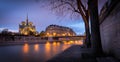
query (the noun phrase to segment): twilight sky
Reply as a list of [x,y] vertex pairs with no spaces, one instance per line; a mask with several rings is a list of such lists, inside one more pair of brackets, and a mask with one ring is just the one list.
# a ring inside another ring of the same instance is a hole
[[[18,32],[19,26],[19,25],[21,22],[26,20],[26,16],[28,12],[29,21],[34,22],[32,23],[36,26],[36,30],[39,32],[42,32],[40,31],[45,30],[46,27],[52,24],[60,25],[62,26],[66,26],[71,28],[78,34],[83,34],[85,30],[84,29],[84,24],[82,18],[81,20],[81,16],[79,19],[72,19],[69,17],[64,17],[60,16],[62,17],[56,15],[52,10],[49,9],[51,8],[43,7],[43,4],[45,4],[41,2],[35,3],[37,2],[32,2],[24,1],[23,3],[23,0],[0,0],[0,30],[4,29],[5,28],[10,29],[8,30]],[[99,8],[100,10],[106,0],[99,0]]]

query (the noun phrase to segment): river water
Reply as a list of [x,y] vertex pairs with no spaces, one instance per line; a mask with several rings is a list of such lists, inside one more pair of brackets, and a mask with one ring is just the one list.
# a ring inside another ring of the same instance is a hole
[[49,59],[56,55],[57,54],[58,54],[71,46],[75,44],[77,44],[81,45],[83,43],[80,41],[74,41],[76,42],[71,41],[69,42],[65,42],[61,44],[62,43],[55,42],[51,43],[47,42],[46,44],[29,44],[25,43],[24,45],[20,45],[6,46],[1,46],[0,49],[0,62],[44,62]]

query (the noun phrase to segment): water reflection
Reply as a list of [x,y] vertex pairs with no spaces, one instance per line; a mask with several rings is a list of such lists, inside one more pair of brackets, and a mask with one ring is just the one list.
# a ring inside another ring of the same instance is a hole
[[[68,48],[72,45],[78,44],[76,45],[81,45],[84,43],[80,40],[78,41],[66,41],[60,42],[54,41],[52,42],[48,41],[44,44],[30,44],[32,45],[25,43],[22,47],[23,51],[24,61],[22,62],[28,62],[30,60],[39,60],[39,61],[43,60],[47,60],[54,56],[62,51],[66,50]],[[32,58],[34,59],[29,59]],[[27,53],[29,54],[26,54]]]
[[60,46],[60,42],[57,42],[57,45]]
[[60,48],[59,50],[60,46],[60,43],[59,42],[55,42],[54,40],[52,47],[52,52],[55,54],[53,55],[57,54],[58,51],[59,53]]
[[51,47],[50,41],[49,43],[48,41],[45,45],[45,51],[46,59],[48,59],[51,55],[50,56],[51,51],[50,53]]
[[83,45],[83,41],[81,40],[77,41],[75,41],[74,44],[81,45]]
[[52,43],[55,47],[56,46],[56,42],[55,41]]
[[39,51],[39,44],[35,44],[34,47],[34,51],[37,52]]
[[26,42],[23,47],[23,51],[24,53],[28,53],[29,51],[29,46]]
[[[64,50],[70,46],[65,46],[67,45],[71,45],[75,44],[79,45],[83,45],[83,43],[80,39],[79,41],[63,41],[63,43],[62,48],[60,47],[61,45],[61,43],[59,42],[53,41],[55,42],[50,43],[48,40],[46,43],[44,46],[45,46],[45,49],[44,49],[47,54],[48,52],[49,54],[50,50],[54,50],[53,51],[55,54],[58,47],[61,48],[62,50]],[[23,51],[24,53],[28,53],[29,52],[29,48],[30,48],[28,44],[26,42],[23,46]],[[40,48],[39,45],[41,44],[34,44],[34,51],[37,52],[38,52]]]
[[72,45],[68,44],[65,46],[63,45],[61,49],[63,50],[61,51],[63,51],[70,47]]
[[83,41],[79,40],[80,41],[63,41],[63,44],[74,45],[72,44],[77,45],[83,45]]

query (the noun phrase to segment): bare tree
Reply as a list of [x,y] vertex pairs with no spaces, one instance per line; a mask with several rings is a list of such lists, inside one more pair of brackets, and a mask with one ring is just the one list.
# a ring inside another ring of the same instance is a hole
[[[70,13],[75,16],[75,14],[79,14],[80,17],[80,14],[84,22],[85,26],[86,38],[85,43],[87,47],[90,47],[91,45],[90,39],[90,35],[89,22],[89,13],[87,3],[87,1],[85,0],[80,1],[82,0],[50,0],[50,1],[52,5],[52,8],[55,12],[55,9],[58,14],[63,16],[64,15],[69,14],[67,13],[68,11],[70,15]],[[86,1],[86,2],[85,3],[85,1]]]
[[[88,0],[85,2],[84,2],[85,0],[50,0],[48,1],[52,3],[49,4],[52,4],[52,8],[54,9],[54,12],[56,8],[56,12],[60,15],[65,15],[69,13],[66,12],[70,12],[69,15],[70,13],[73,14],[75,13],[76,15],[76,13],[80,15],[81,15],[82,18],[84,22],[85,26],[86,35],[86,39],[85,44],[88,46],[86,47],[91,47],[91,44],[94,51],[95,55],[99,56],[103,53],[102,48],[100,34],[99,25],[98,10],[98,0]],[[91,27],[91,42],[90,39],[90,30],[89,23],[89,19],[90,17]]]
[[91,29],[91,35],[92,47],[96,56],[101,56],[102,52],[103,54],[101,42],[100,31],[99,23],[98,12],[98,0],[88,0],[89,11],[90,15]]

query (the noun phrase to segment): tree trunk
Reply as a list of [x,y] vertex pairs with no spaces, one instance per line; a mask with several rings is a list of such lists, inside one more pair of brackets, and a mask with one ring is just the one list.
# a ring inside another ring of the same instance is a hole
[[87,48],[90,48],[91,46],[90,35],[89,24],[85,23],[85,28],[86,36],[85,43]]
[[88,3],[90,14],[91,28],[91,35],[92,47],[94,51],[95,55],[100,56],[102,53],[102,49],[101,42],[100,33],[99,24],[98,11],[98,1],[96,0],[88,0]]
[[[82,5],[81,0],[75,0],[77,1],[77,5],[78,7],[79,13],[82,17],[84,21],[85,25],[85,31],[86,35],[85,44],[86,47],[91,47],[90,35],[89,26],[89,18],[88,9],[85,9]],[[85,14],[84,15],[84,13],[85,13]]]
[[89,17],[88,10],[85,11],[86,15],[86,19],[87,23],[85,21],[85,26],[86,36],[86,40],[85,40],[87,48],[90,48],[91,46],[90,36],[90,32],[89,27],[90,29],[89,24]]

